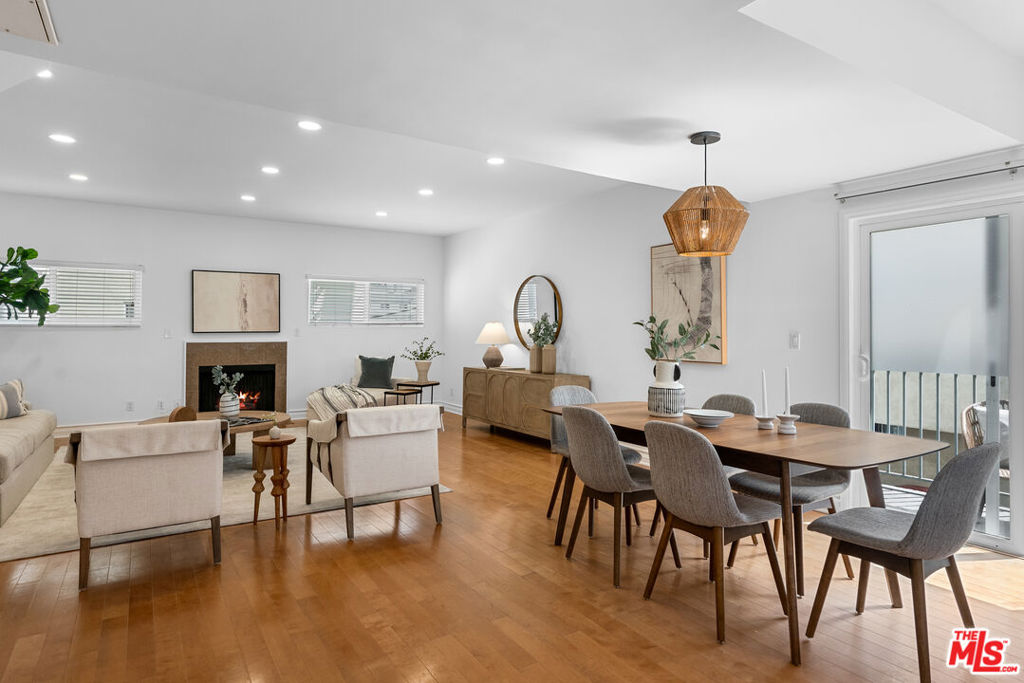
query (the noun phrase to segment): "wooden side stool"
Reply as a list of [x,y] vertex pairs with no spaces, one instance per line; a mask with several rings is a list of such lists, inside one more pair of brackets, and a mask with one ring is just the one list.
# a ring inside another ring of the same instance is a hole
[[265,489],[263,482],[265,477],[266,453],[270,452],[272,459],[272,474],[271,478],[273,485],[271,494],[274,498],[275,510],[275,527],[279,529],[281,519],[287,519],[287,490],[290,485],[287,478],[289,473],[287,466],[287,447],[296,441],[296,436],[284,435],[276,439],[266,436],[258,436],[253,438],[253,451],[256,461],[256,468],[254,472],[255,483],[252,489],[255,495],[253,524],[258,520],[260,496]]

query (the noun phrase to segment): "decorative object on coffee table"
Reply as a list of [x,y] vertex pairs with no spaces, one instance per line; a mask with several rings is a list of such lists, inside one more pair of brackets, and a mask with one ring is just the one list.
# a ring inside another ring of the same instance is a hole
[[38,252],[34,249],[19,246],[8,248],[5,259],[0,262],[0,304],[6,312],[6,318],[19,319],[19,313],[31,317],[38,316],[38,325],[43,326],[47,314],[56,312],[60,306],[51,303],[48,289],[43,286],[46,275],[41,275],[28,264],[30,260],[37,258]]
[[273,485],[271,494],[274,498],[275,510],[275,527],[279,529],[281,519],[287,520],[287,490],[290,485],[288,481],[287,450],[288,446],[295,442],[296,436],[287,435],[276,439],[269,436],[258,436],[253,438],[254,454],[258,453],[254,475],[253,491],[255,495],[253,524],[257,523],[258,517],[260,495],[265,488],[263,484],[266,453],[269,451],[272,458],[272,474],[271,478]]
[[[668,320],[659,321],[653,314],[645,321],[637,321],[633,323],[643,328],[649,337],[649,347],[644,351],[655,363],[655,381],[648,388],[648,403],[650,415],[660,417],[678,417],[682,415],[685,401],[685,387],[678,381],[682,375],[678,365],[678,358],[692,359],[698,350],[704,346],[710,344],[710,333],[705,330],[701,332],[693,325],[678,323],[678,337],[671,338],[668,332]],[[695,336],[696,332],[703,336]]]
[[237,385],[244,377],[243,373],[237,372],[232,375],[224,374],[222,366],[218,365],[212,368],[212,377],[214,385],[217,386],[220,392],[219,407],[221,415],[226,418],[236,417],[239,413],[239,398],[236,392]]
[[228,332],[235,333],[258,332],[280,332],[280,273],[192,270],[192,332],[197,333]]
[[417,379],[420,383],[429,381],[428,375],[432,360],[437,357],[443,356],[445,354],[436,348],[436,343],[427,337],[423,337],[422,339],[415,341],[402,352],[402,357],[406,359],[413,360],[417,369]]
[[660,320],[669,320],[669,329],[675,329],[679,322],[693,328],[692,336],[695,340],[706,333],[717,343],[697,349],[693,356],[679,359],[690,362],[727,363],[725,257],[711,257],[691,258],[677,255],[672,244],[651,247],[651,314]]
[[497,321],[486,322],[475,344],[485,344],[489,345],[482,359],[484,366],[490,368],[499,367],[504,359],[498,345],[503,344],[507,344],[511,342],[502,323]]

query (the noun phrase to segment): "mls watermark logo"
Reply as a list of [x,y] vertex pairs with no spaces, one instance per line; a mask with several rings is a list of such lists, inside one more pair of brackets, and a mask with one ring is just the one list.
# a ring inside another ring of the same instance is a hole
[[972,628],[970,629],[954,629],[949,648],[947,659],[947,666],[952,669],[962,665],[973,674],[1019,674],[1021,665],[1005,663],[1005,658],[1011,640],[1003,638],[990,638],[987,628]]

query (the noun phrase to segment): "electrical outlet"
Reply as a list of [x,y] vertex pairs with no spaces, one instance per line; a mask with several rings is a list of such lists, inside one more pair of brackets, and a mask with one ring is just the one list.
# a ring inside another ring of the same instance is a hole
[[795,331],[789,332],[789,348],[792,350],[799,350],[801,347],[801,334]]
[[160,411],[164,410],[164,401],[162,400],[158,400],[157,403],[157,410]]
[[133,412],[134,410],[134,403],[135,402],[129,401],[125,403],[125,411],[128,412]]

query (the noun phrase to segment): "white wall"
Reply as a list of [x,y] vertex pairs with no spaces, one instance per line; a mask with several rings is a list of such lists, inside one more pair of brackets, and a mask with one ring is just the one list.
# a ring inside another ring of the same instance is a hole
[[[426,335],[442,339],[442,239],[430,236],[267,221],[0,193],[0,247],[18,244],[38,249],[41,259],[136,264],[144,266],[142,328],[0,327],[0,380],[19,377],[25,381],[27,397],[37,406],[55,410],[62,425],[134,420],[155,416],[183,401],[184,342],[189,341],[288,341],[288,406],[293,415],[304,412],[306,394],[319,387],[350,379],[356,354],[398,354],[412,340]],[[364,277],[417,277],[425,279],[427,324],[422,328],[310,327],[306,321],[306,274]],[[190,274],[193,268],[281,272],[281,334],[191,334]],[[416,376],[412,362],[396,358],[395,376]],[[438,374],[446,359],[440,358],[431,374]],[[134,412],[124,410],[128,401],[134,402]]]
[[[661,215],[679,193],[641,186],[623,186],[576,202],[445,238],[445,336],[448,354],[443,377],[443,396],[454,404],[461,404],[461,368],[465,365],[479,366],[484,349],[473,344],[485,320],[501,320],[513,338],[512,311],[516,287],[530,274],[546,274],[559,286],[565,310],[565,321],[558,343],[558,370],[591,375],[593,388],[602,400],[645,400],[652,366],[644,352],[646,334],[631,322],[650,315],[650,247],[670,241]],[[838,402],[837,207],[829,190],[818,191],[751,204],[751,215],[735,253],[727,259],[727,308],[728,365],[683,364],[689,405],[697,405],[713,393],[733,392],[760,397],[760,369],[768,369],[772,410],[783,407],[783,367],[791,367],[793,400]],[[506,366],[526,366],[529,359],[519,343],[502,347]],[[791,330],[801,333],[802,347],[798,352],[787,348]]]

